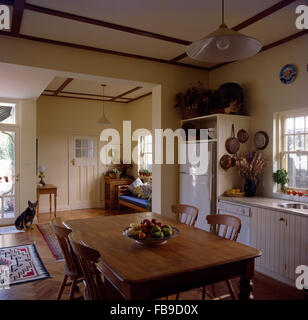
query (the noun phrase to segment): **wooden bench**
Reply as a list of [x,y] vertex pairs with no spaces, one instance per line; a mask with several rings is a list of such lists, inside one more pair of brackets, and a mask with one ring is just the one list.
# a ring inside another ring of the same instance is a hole
[[[146,208],[137,203],[143,203],[148,202],[148,200],[139,198],[134,196],[130,193],[128,189],[128,185],[121,185],[119,186],[118,187],[118,211],[121,212],[121,206],[122,206],[128,207],[134,210],[134,212],[149,212],[150,210]],[[128,197],[125,199],[123,199],[123,196]],[[126,201],[129,200],[131,201]]]

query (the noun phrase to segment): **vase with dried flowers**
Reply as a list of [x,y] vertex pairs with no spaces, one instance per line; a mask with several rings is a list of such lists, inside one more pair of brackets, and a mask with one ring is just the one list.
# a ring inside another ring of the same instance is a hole
[[255,196],[257,187],[258,178],[262,173],[264,169],[265,165],[265,161],[261,153],[257,152],[249,152],[242,155],[238,158],[236,162],[236,166],[241,177],[245,179],[245,188],[244,186],[245,195],[249,197]]

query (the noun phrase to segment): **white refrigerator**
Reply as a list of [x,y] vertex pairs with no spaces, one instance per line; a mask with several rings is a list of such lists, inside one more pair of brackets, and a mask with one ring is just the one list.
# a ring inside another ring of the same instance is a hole
[[206,216],[212,213],[216,213],[216,142],[200,142],[196,144],[197,152],[201,143],[205,143],[208,150],[208,167],[205,174],[198,175],[194,174],[195,170],[194,166],[190,165],[191,164],[180,165],[180,204],[186,204],[196,206],[199,210],[199,214],[196,222],[195,227],[209,232],[209,226],[206,220]]

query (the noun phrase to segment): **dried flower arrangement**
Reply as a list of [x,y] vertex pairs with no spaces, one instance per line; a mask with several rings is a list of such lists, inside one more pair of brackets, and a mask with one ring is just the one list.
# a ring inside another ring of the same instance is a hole
[[236,162],[236,166],[241,177],[245,179],[246,180],[254,180],[263,172],[265,165],[265,161],[261,153],[257,152],[249,152],[243,155],[242,155],[238,158]]
[[176,103],[175,108],[180,106],[182,110],[184,118],[189,118],[204,115],[209,113],[209,107],[212,94],[212,91],[204,88],[202,83],[198,80],[197,84],[191,84],[191,87],[187,89],[185,93],[180,93],[176,95]]

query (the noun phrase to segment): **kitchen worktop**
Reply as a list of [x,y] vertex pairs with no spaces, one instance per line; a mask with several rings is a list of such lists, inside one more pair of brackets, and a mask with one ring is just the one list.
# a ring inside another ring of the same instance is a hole
[[290,203],[302,203],[302,202],[287,200],[283,200],[274,198],[262,197],[232,197],[220,196],[217,200],[225,201],[242,205],[250,206],[268,209],[281,212],[294,214],[299,215],[303,215],[308,217],[308,210],[299,209],[283,208],[279,206],[279,204]]

